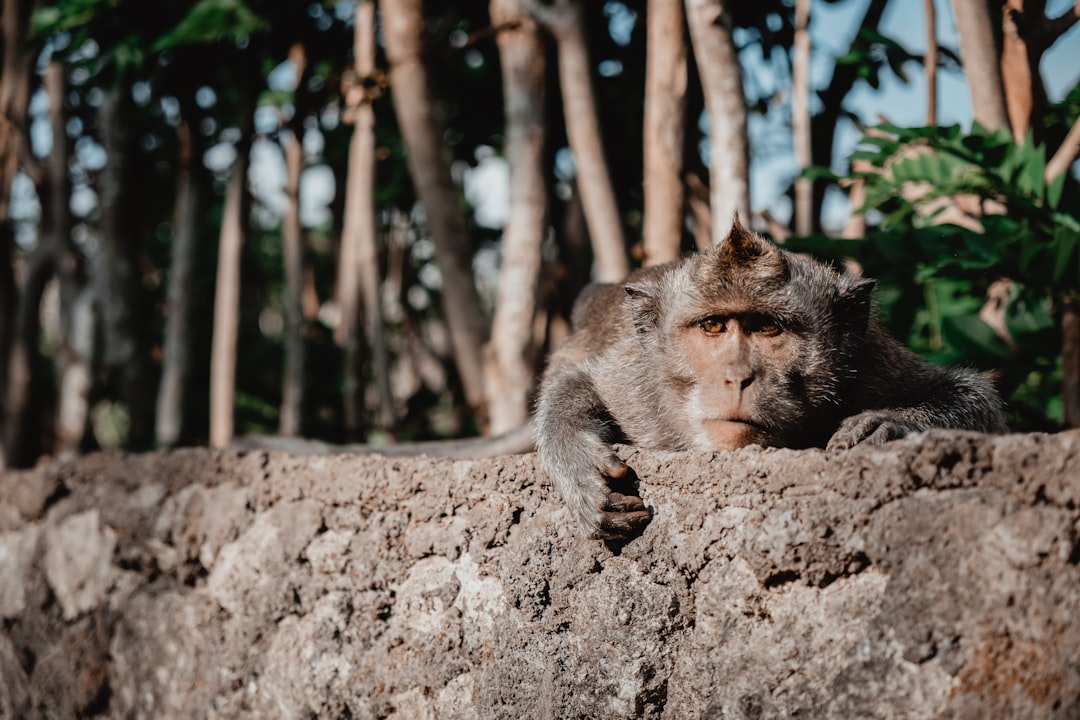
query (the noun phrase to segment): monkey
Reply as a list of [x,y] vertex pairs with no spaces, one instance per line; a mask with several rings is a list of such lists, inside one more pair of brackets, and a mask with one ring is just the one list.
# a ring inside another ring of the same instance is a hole
[[615,443],[667,450],[729,450],[751,445],[796,448],[820,447],[832,452],[864,444],[875,445],[934,427],[997,433],[1006,432],[1002,401],[989,383],[974,371],[931,365],[892,337],[872,312],[874,281],[842,273],[817,260],[782,249],[743,227],[736,216],[727,238],[709,250],[669,264],[637,270],[624,283],[589,286],[573,307],[571,336],[551,355],[540,384],[534,417],[538,458],[582,531],[596,538],[626,539],[640,532],[652,517],[641,498],[625,487],[630,470],[612,450]]

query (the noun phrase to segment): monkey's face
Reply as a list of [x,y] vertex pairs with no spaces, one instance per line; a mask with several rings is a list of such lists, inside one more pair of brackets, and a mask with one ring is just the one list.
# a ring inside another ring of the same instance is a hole
[[754,235],[734,230],[724,245],[688,261],[652,283],[634,283],[627,286],[632,317],[648,353],[655,355],[654,365],[677,399],[692,443],[702,448],[730,449],[748,445],[805,446],[818,444],[832,432],[839,385],[846,372],[845,353],[865,326],[870,288],[810,259],[785,252]]
[[698,446],[713,449],[731,449],[751,444],[786,445],[791,425],[801,418],[796,366],[800,359],[800,336],[790,323],[759,305],[726,305],[703,308],[704,312],[690,314],[673,324],[669,332],[668,352],[685,385],[685,410]]

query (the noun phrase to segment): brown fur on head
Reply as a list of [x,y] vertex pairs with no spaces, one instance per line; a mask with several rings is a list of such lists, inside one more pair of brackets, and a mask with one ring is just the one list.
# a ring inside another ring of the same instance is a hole
[[813,415],[824,421],[837,406],[837,390],[846,368],[845,351],[867,330],[872,283],[843,275],[816,261],[787,252],[742,227],[737,218],[727,238],[717,247],[659,275],[626,286],[631,315],[642,342],[663,358],[674,390],[682,395],[700,446],[724,449],[750,444],[798,446],[819,443],[813,432],[828,423],[815,424]]

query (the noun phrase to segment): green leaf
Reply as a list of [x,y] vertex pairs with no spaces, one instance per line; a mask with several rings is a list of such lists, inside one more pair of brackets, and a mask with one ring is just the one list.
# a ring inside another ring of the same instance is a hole
[[1051,309],[1050,297],[1037,295],[1029,290],[1023,289],[1014,292],[1014,297],[1007,303],[1005,315],[1006,327],[1011,337],[1018,342],[1029,336],[1036,335],[1056,329],[1057,324]]
[[[1076,267],[1076,262],[1070,262],[1080,246],[1080,238],[1077,234],[1059,226],[1052,244],[1055,260],[1052,275],[1053,284],[1059,284],[1066,278],[1071,266],[1074,271]],[[1065,285],[1076,285],[1075,276]]]
[[1050,208],[1056,210],[1059,206],[1065,184],[1065,180],[1069,173],[1066,171],[1053,178],[1049,184],[1046,194],[1048,204]]
[[151,47],[156,52],[184,45],[211,43],[223,37],[236,40],[270,29],[267,21],[250,9],[243,0],[199,0],[174,28],[156,40]]
[[1013,352],[1000,336],[975,314],[969,315],[945,317],[942,322],[942,330],[945,341],[966,356],[991,361],[1006,361],[1011,359]]

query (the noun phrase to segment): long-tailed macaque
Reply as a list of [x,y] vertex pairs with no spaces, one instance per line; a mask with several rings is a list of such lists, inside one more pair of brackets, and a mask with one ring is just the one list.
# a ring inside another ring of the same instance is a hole
[[862,443],[876,444],[931,428],[953,428],[992,432],[1005,432],[1001,401],[990,385],[974,372],[930,365],[891,337],[872,314],[873,281],[842,274],[810,258],[782,250],[743,228],[737,220],[726,240],[708,252],[634,273],[625,283],[590,287],[574,307],[574,332],[552,356],[542,382],[535,419],[537,448],[542,464],[582,528],[593,536],[615,538],[634,534],[651,518],[641,499],[619,485],[629,469],[611,450],[614,442],[664,449],[733,449],[748,445],[842,449]]

